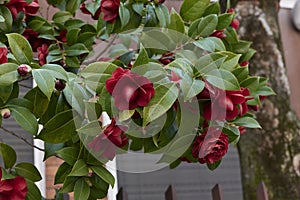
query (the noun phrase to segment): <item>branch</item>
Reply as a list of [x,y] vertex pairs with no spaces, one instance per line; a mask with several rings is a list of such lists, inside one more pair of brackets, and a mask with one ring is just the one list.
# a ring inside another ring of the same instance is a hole
[[[98,59],[100,57],[113,45],[115,40],[116,40],[117,36],[118,35],[114,35],[114,36],[102,51],[98,53],[98,54],[94,57]],[[94,60],[90,61],[88,61],[83,63],[84,65],[88,65],[96,61]]]
[[11,131],[7,129],[2,126],[0,128],[4,131],[21,140],[30,146],[39,150],[45,152],[45,150],[32,144],[24,138]]

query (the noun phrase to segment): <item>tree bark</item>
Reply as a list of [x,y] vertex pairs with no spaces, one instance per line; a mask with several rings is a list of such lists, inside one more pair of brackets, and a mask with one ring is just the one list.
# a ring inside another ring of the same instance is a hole
[[297,188],[299,185],[299,178],[295,172],[293,165],[293,159],[296,154],[300,153],[300,126],[299,121],[295,113],[291,107],[289,98],[290,92],[281,46],[281,41],[277,19],[278,1],[270,0],[261,0],[259,1],[239,1],[236,6],[236,11],[239,17],[241,24],[239,30],[239,34],[242,39],[253,41],[253,47],[257,52],[250,62],[250,68],[251,74],[260,75],[269,78],[269,83],[277,95],[269,98],[263,102],[263,105],[257,117],[263,128],[260,130],[249,130],[242,136],[238,146],[240,158],[244,197],[245,200],[251,200],[256,199],[256,186],[263,180],[268,188],[269,199],[284,200],[293,200],[298,199]]

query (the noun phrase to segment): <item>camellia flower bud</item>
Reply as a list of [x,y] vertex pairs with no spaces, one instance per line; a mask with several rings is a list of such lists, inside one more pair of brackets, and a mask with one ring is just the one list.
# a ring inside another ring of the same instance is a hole
[[61,80],[56,80],[55,85],[55,89],[59,91],[62,91],[66,86],[65,82]]
[[1,113],[2,117],[5,119],[9,118],[11,115],[11,113],[9,109],[7,108],[3,109],[2,108]]
[[18,68],[17,70],[20,76],[24,77],[31,71],[31,67],[30,66],[25,64],[21,64]]
[[154,3],[157,4],[162,4],[166,1],[164,0],[154,0]]

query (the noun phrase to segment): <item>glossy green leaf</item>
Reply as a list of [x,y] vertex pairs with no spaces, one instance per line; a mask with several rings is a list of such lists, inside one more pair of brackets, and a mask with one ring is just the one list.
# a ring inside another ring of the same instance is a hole
[[34,182],[40,181],[42,178],[39,172],[35,166],[33,164],[25,162],[24,162],[17,164],[14,168],[19,176],[21,176]]
[[41,193],[39,189],[34,182],[33,183],[30,179],[26,179],[26,184],[28,191],[26,195],[26,199],[24,200],[37,200],[42,199],[42,197]]
[[125,4],[121,4],[119,8],[119,15],[121,23],[122,28],[127,25],[130,19],[130,13],[128,9],[123,5]]
[[133,67],[142,66],[140,65],[148,64],[149,62],[149,58],[146,50],[143,46],[142,44],[141,44],[138,56],[135,62],[134,63]]
[[203,37],[206,36],[208,36],[215,30],[218,23],[218,18],[216,14],[212,14],[202,18],[202,19],[199,23],[197,29],[198,34]]
[[13,20],[10,10],[6,7],[4,6],[0,6],[0,17],[1,15],[3,19],[0,23],[0,29],[5,32],[10,32],[12,28]]
[[89,172],[88,167],[85,162],[84,160],[77,160],[74,165],[71,172],[68,176],[87,176]]
[[87,182],[82,178],[78,180],[77,179],[74,189],[74,200],[83,200],[88,199],[88,198],[90,194],[90,188]]
[[73,0],[71,1],[66,1],[66,11],[68,11],[72,14],[75,14],[76,10],[78,10],[79,6],[80,6],[81,0]]
[[13,87],[14,87],[13,85],[9,85],[5,87],[0,87],[0,102],[2,101],[4,104],[9,100],[10,96],[13,91]]
[[73,45],[67,49],[65,51],[66,56],[78,56],[82,54],[89,53],[89,51],[84,44],[80,43],[77,43]]
[[214,70],[215,70],[219,69],[227,57],[227,56],[219,54],[213,53],[200,57],[197,61],[196,60],[195,66],[197,73],[206,74]]
[[93,172],[94,172],[102,179],[113,187],[115,182],[114,176],[104,167],[102,166],[93,166],[89,167],[91,168]]
[[204,75],[204,77],[208,82],[217,87],[221,89],[228,90],[240,90],[240,87],[238,81],[234,75],[231,72],[221,69],[217,70],[213,70],[208,73],[209,74]]
[[59,154],[62,159],[67,163],[72,166],[74,165],[78,158],[79,152],[79,148],[73,147],[67,147],[62,149],[58,151],[57,150],[57,154]]
[[225,13],[218,16],[218,24],[216,28],[217,30],[221,30],[227,28],[231,23],[234,17],[234,15],[230,13]]
[[189,76],[185,76],[180,83],[180,86],[183,92],[184,97],[184,101],[186,101],[190,100],[200,93],[204,88],[205,84],[202,80],[200,80],[194,79],[194,80],[190,77]]
[[71,18],[72,14],[70,12],[64,11],[61,11],[57,12],[54,14],[52,19],[54,23],[61,23],[65,22],[69,19]]
[[8,145],[3,143],[0,143],[0,151],[2,159],[3,160],[4,166],[6,169],[11,168],[13,167],[16,162],[17,157],[16,153],[14,149]]
[[43,162],[44,161],[48,158],[52,156],[56,155],[56,152],[64,147],[64,143],[54,144],[48,143],[44,143],[44,147],[45,151],[44,156]]
[[67,44],[71,46],[72,45],[74,45],[77,41],[79,34],[81,30],[82,29],[77,28],[76,29],[72,29],[67,32],[66,36],[67,40]]
[[135,2],[137,3],[133,3],[132,6],[133,10],[141,16],[143,16],[144,4],[139,2]]
[[180,9],[180,14],[185,21],[193,21],[196,19],[200,18],[205,11],[210,2],[210,0],[184,0],[184,1]]
[[15,33],[11,33],[6,35],[8,39],[8,41],[11,51],[15,57],[17,61],[21,64],[30,64],[33,58],[32,48],[31,47],[29,43],[22,35]]
[[33,106],[33,114],[38,118],[42,116],[47,109],[49,102],[48,98],[44,95],[38,87],[35,88],[31,90],[26,94],[24,98],[25,98],[32,102]]
[[48,70],[40,69],[34,69],[32,72],[33,77],[36,83],[39,88],[48,99],[50,100],[52,94],[54,90],[55,84],[55,78],[50,74]]
[[20,126],[25,130],[34,135],[36,135],[38,131],[38,123],[36,118],[30,110],[26,108],[17,106],[15,107],[11,107],[11,113],[13,117]]
[[170,15],[170,25],[169,23],[168,28],[176,31],[180,33],[184,33],[185,31],[185,26],[183,21],[180,15],[176,12],[174,8],[172,8]]
[[187,134],[181,137],[177,137],[177,138],[172,140],[172,144],[171,142],[170,144],[164,152],[162,158],[157,162],[162,163],[171,163],[173,162],[185,152],[191,144],[195,137],[195,134]]
[[249,128],[261,128],[261,127],[258,122],[254,119],[250,117],[242,117],[240,118],[239,118],[235,120],[234,119],[234,124],[238,126],[243,126]]
[[56,185],[57,184],[62,184],[68,176],[69,172],[70,173],[72,169],[72,165],[70,165],[66,162],[65,162],[61,164],[56,172],[54,180],[54,184]]
[[76,182],[79,178],[77,177],[67,177],[64,182],[63,185],[64,186],[60,189],[59,193],[66,193],[73,192],[74,190],[74,189]]
[[19,76],[19,75],[17,71],[18,65],[11,63],[8,63],[0,65],[0,87],[6,87],[10,85],[11,85],[18,80]]
[[158,118],[167,112],[176,100],[179,92],[177,87],[175,83],[167,83],[162,85],[158,85],[155,89],[155,93],[153,97],[150,101],[148,105],[144,107],[143,116],[143,126],[145,126],[150,122]]
[[55,144],[62,143],[67,141],[71,139],[76,133],[76,128],[74,123],[75,119],[73,115],[73,111],[71,110],[67,110],[56,115],[45,124],[42,130],[38,136],[37,137],[38,139],[42,139],[43,141]]
[[210,14],[219,14],[220,12],[220,6],[219,2],[215,2],[213,3],[212,3],[206,8],[204,13],[203,16],[206,16]]
[[192,43],[194,44],[200,48],[207,51],[211,52],[220,51],[225,51],[226,49],[225,45],[223,43],[219,38],[213,37],[205,37],[207,38],[202,38]]

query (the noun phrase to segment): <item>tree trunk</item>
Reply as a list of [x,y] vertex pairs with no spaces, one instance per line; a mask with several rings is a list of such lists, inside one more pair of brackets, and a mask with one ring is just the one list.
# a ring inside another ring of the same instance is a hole
[[298,199],[297,188],[299,184],[299,178],[295,172],[293,165],[293,159],[296,154],[300,153],[300,125],[297,117],[291,107],[289,98],[290,92],[281,46],[281,41],[277,18],[278,2],[273,0],[262,0],[258,1],[239,1],[236,6],[236,11],[238,14],[241,24],[239,34],[242,39],[253,41],[252,47],[258,52],[250,62],[250,70],[252,74],[268,77],[271,86],[278,95],[271,97],[264,101],[261,109],[257,116],[258,120],[264,129],[258,130],[250,130],[242,136],[238,146],[240,157],[244,195],[244,200],[251,200],[256,199],[256,186],[263,180],[268,188],[269,199],[284,200],[293,200]]

